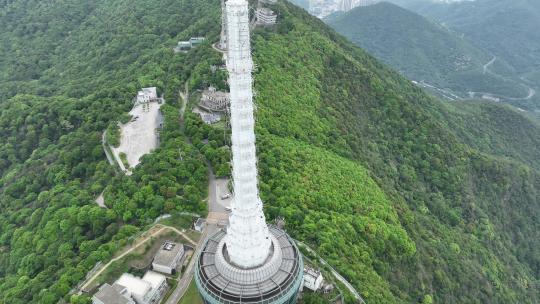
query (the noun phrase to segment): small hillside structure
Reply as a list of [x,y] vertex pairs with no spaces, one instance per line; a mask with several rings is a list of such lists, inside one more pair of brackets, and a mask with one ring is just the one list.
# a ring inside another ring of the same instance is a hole
[[179,41],[177,45],[174,49],[175,52],[186,52],[196,47],[201,44],[205,41],[205,37],[191,37],[189,40],[185,41]]
[[329,283],[327,284],[325,284],[322,288],[323,293],[326,294],[331,293],[334,289],[334,285]]
[[205,219],[201,218],[198,218],[194,223],[194,230],[200,232],[202,232],[206,226],[206,222]]
[[205,38],[203,37],[191,37],[189,41],[191,45],[192,48],[197,46],[201,44],[205,41]]
[[136,304],[129,293],[126,288],[120,285],[116,284],[112,286],[106,283],[100,287],[98,292],[92,297],[92,304]]
[[321,272],[312,268],[308,267],[304,267],[304,287],[309,289],[314,292],[318,290],[322,287],[323,281],[323,277]]
[[210,86],[208,89],[203,91],[201,99],[199,106],[204,109],[208,111],[215,112],[225,112],[230,104],[230,94],[226,92],[219,91],[214,87]]
[[185,251],[183,244],[173,243],[175,242],[166,241],[161,247],[155,256],[153,260],[152,265],[153,270],[159,272],[169,274],[174,274],[179,263],[182,259],[184,257]]
[[191,43],[188,41],[180,41],[179,43],[178,41],[177,47],[174,49],[177,51],[187,51],[191,49]]
[[167,286],[166,277],[153,271],[148,271],[143,277],[142,279],[127,273],[124,273],[114,284],[124,287],[127,291],[127,294],[129,294],[136,304],[154,304],[159,302],[165,293]]
[[276,24],[277,20],[277,14],[272,10],[268,8],[264,7],[258,7],[256,11],[256,21],[258,25],[269,26],[267,25],[272,25]]
[[138,92],[136,97],[135,98],[136,103],[140,104],[147,103],[155,101],[158,101],[157,91],[157,87],[150,87],[148,88],[144,88],[140,91]]

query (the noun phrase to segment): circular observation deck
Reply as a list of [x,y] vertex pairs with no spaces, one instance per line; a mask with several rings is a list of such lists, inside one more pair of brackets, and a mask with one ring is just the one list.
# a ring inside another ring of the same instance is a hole
[[272,245],[269,256],[262,266],[245,269],[231,263],[227,253],[225,241],[226,232],[222,230],[210,237],[206,242],[201,253],[198,257],[195,273],[195,279],[198,290],[206,303],[213,304],[223,303],[227,304],[248,303],[296,304],[297,295],[303,280],[303,263],[300,253],[293,240],[283,231],[275,227],[269,227],[272,237]]

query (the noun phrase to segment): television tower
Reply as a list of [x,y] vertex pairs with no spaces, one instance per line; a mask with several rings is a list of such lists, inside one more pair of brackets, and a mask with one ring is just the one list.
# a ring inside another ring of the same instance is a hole
[[227,232],[221,230],[208,239],[197,261],[197,268],[195,272],[195,280],[200,293],[206,303],[295,303],[303,278],[303,264],[301,256],[293,240],[283,231],[275,227],[267,226],[258,190],[255,139],[255,124],[252,86],[253,82],[252,75],[253,65],[251,53],[249,11],[247,0],[228,0],[225,5],[227,45],[227,67],[229,74],[230,97],[231,101],[230,118],[232,133],[232,171],[234,194]]

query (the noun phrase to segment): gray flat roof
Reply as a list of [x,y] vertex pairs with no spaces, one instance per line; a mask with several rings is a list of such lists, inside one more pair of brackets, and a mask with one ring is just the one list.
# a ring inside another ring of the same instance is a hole
[[117,289],[108,284],[104,284],[94,296],[95,297],[101,301],[106,304],[129,304],[130,302],[128,299],[121,294],[119,292]]
[[175,259],[179,252],[183,250],[183,244],[166,241],[160,248],[160,249],[156,254],[154,258],[153,263],[155,263],[161,265],[170,266],[175,262],[174,259]]

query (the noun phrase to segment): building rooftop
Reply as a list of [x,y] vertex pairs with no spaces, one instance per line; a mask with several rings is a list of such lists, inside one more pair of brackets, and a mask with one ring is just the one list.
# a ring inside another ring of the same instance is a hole
[[321,273],[320,271],[309,267],[305,267],[304,270],[304,274],[306,275],[310,275],[314,277],[317,277],[321,275]]
[[258,12],[264,14],[264,15],[273,16],[277,16],[277,14],[272,10],[268,8],[264,7],[261,7],[257,9]]
[[143,280],[128,273],[124,273],[116,282],[116,284],[123,286],[132,294],[142,298],[146,294],[152,289],[152,285],[150,283]]
[[207,221],[203,218],[198,218],[195,223],[196,226],[201,226],[205,224],[206,222]]
[[107,284],[102,285],[99,290],[94,296],[96,298],[102,302],[108,304],[127,304],[134,303],[130,299],[122,295],[122,290],[121,286],[112,286],[106,283]]
[[173,243],[175,242],[166,241],[160,248],[156,254],[154,258],[153,263],[161,265],[169,266],[174,264],[176,258],[179,252],[183,250],[183,244]]
[[212,86],[207,89],[203,91],[203,99],[205,96],[209,97],[220,98],[224,98],[229,99],[230,97],[230,93],[221,91],[218,91],[214,86],[213,88]]
[[[156,289],[160,287],[166,279],[166,277],[165,276],[158,273],[152,271],[148,271],[143,277],[142,280],[147,282],[151,285],[153,289]],[[180,245],[181,246],[176,246],[178,247],[182,246]]]

